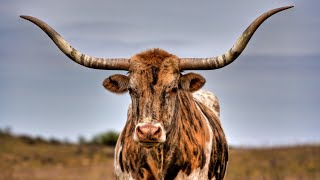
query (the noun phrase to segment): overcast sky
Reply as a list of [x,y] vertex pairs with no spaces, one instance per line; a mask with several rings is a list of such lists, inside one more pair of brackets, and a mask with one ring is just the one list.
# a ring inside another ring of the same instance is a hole
[[187,0],[164,0],[160,1],[140,0],[133,1],[109,0],[86,1],[82,0],[55,1],[17,0],[1,1],[0,7],[0,128],[11,127],[15,133],[47,137],[57,137],[62,139],[77,140],[79,134],[89,138],[93,135],[108,130],[121,130],[125,123],[127,107],[130,102],[129,95],[116,95],[106,91],[101,85],[104,79],[112,74],[126,72],[116,71],[104,71],[85,68],[69,60],[38,27],[20,18],[19,15],[32,15],[48,23],[77,49],[87,54],[99,57],[129,57],[146,49],[159,47],[180,57],[207,57],[221,54],[230,48],[238,37],[253,20],[261,14],[271,9],[293,4],[294,8],[277,14],[266,21],[258,30],[241,56],[233,63],[225,68],[213,71],[197,71],[208,80],[204,88],[213,91],[219,98],[221,105],[221,121],[230,144],[235,145],[266,145],[320,142],[320,78],[320,45],[320,14],[318,10],[320,2],[315,0],[296,1],[290,0],[251,0],[233,1],[205,0],[201,1]]

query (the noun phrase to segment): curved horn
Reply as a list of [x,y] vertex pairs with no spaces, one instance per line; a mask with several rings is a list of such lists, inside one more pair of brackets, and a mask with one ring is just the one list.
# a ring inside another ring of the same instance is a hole
[[20,16],[20,17],[29,21],[33,23],[39,27],[49,36],[62,52],[70,58],[70,59],[79,64],[89,68],[99,69],[112,70],[128,70],[129,68],[129,60],[124,58],[98,58],[86,55],[73,48],[69,43],[52,28],[47,24],[44,22],[34,17],[30,16]]
[[287,6],[285,7],[277,8],[269,11],[261,15],[250,24],[249,26],[242,34],[237,40],[236,42],[230,50],[224,54],[219,56],[208,58],[181,58],[180,63],[180,70],[211,70],[221,68],[231,63],[240,55],[259,26],[269,17],[279,12],[294,7],[292,6]]

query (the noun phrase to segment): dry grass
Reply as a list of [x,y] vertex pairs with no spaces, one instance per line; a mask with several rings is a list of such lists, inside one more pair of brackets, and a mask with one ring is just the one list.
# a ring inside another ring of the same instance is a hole
[[230,153],[230,160],[229,165],[227,171],[226,179],[231,180],[238,179],[242,179],[267,180],[315,180],[320,179],[320,145],[302,145],[300,146],[285,147],[269,148],[262,148],[248,149],[244,148],[232,149]]
[[67,145],[59,144],[50,144],[43,142],[33,142],[26,139],[16,138],[2,134],[0,137],[0,180],[20,179],[23,180],[35,180],[39,179],[56,180],[62,179],[66,180],[81,179],[86,180],[90,179],[94,180],[105,179],[113,179],[113,148],[108,147],[94,146]]
[[[80,179],[88,179],[92,180],[107,179],[114,179],[113,174],[113,148],[97,146],[63,145],[64,144],[50,144],[43,142],[33,142],[26,139],[13,137],[6,135],[0,135],[0,179],[7,180],[13,179],[34,180],[50,180],[65,179],[63,180]],[[310,179],[313,180],[320,179],[320,145],[310,145],[306,146],[285,147],[277,148],[260,148],[252,149],[242,148],[230,149],[229,163],[227,171],[226,179],[231,180],[243,179],[266,180],[275,180],[279,179],[298,180]]]

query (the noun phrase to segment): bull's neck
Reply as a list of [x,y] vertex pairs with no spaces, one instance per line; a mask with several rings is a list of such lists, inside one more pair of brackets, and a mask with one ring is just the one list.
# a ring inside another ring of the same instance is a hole
[[173,178],[177,176],[179,172],[190,174],[194,170],[198,168],[202,169],[204,167],[206,160],[204,149],[201,147],[206,147],[206,142],[210,139],[209,131],[206,127],[204,118],[201,113],[198,109],[196,102],[195,102],[191,93],[181,91],[178,95],[176,111],[175,118],[172,122],[176,123],[171,125],[172,129],[168,132],[167,137],[171,141],[166,141],[163,147],[164,153],[163,151],[164,157],[169,160],[167,162],[166,159],[163,165],[163,170],[164,178],[169,177]]
[[206,160],[204,149],[200,147],[204,147],[207,139],[206,135],[208,135],[208,131],[209,130],[205,129],[204,120],[202,115],[199,111],[196,102],[195,102],[191,93],[182,91],[178,93],[177,101],[171,127],[167,133],[167,138],[171,141],[167,141],[163,144],[158,147],[151,150],[149,155],[152,154],[152,151],[158,154],[151,159],[147,158],[147,160],[150,164],[154,163],[158,165],[158,173],[154,175],[159,179],[173,179],[181,172],[189,175],[192,171],[198,168],[202,169],[205,164]]

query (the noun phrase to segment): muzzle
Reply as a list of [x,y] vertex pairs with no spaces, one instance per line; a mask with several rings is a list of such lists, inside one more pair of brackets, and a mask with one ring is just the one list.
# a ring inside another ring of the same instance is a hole
[[147,123],[139,123],[136,125],[133,139],[137,142],[146,147],[151,147],[156,146],[166,141],[166,134],[164,129],[162,125],[159,123],[145,122]]

